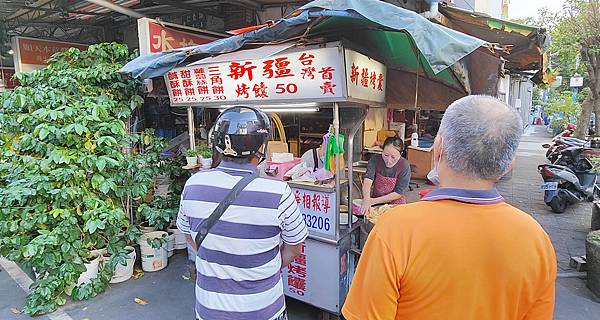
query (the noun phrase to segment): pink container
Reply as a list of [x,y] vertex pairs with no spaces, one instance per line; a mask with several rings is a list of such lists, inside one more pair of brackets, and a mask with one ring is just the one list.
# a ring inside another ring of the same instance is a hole
[[294,158],[294,160],[286,162],[279,162],[267,161],[266,171],[268,175],[272,177],[280,180],[284,180],[285,173],[300,163],[301,159],[299,158]]

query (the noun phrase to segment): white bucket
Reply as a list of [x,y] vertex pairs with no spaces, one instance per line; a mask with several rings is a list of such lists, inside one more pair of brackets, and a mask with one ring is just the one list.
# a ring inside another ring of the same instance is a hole
[[174,241],[174,247],[172,247],[176,250],[186,249],[187,245],[185,234],[180,231],[179,229],[175,228],[170,228],[166,231],[173,234],[175,238]]
[[115,268],[115,270],[111,279],[110,283],[118,283],[123,282],[131,278],[133,274],[133,271],[136,258],[136,253],[134,248],[130,246],[124,248],[131,251],[128,255],[126,259],[126,265],[124,266],[118,263]]
[[84,264],[86,269],[86,271],[82,273],[78,279],[77,284],[75,285],[79,286],[90,282],[97,277],[99,269],[99,265],[101,257],[101,255],[96,255],[96,256],[93,260],[88,263]]
[[145,234],[150,232],[154,232],[158,230],[157,229],[156,227],[144,226],[140,225],[139,227],[142,233]]
[[174,247],[175,235],[173,234],[169,234],[167,237],[167,247],[168,257],[171,257],[173,254]]
[[201,165],[203,169],[210,169],[212,166],[212,158],[203,158],[201,161]]
[[167,232],[161,231],[156,231],[143,234],[140,238],[140,246],[142,265],[142,269],[147,272],[157,271],[161,270],[167,266],[168,260],[167,244],[165,243],[162,247],[155,249],[150,246],[147,241],[149,239],[153,239],[163,237],[168,235]]

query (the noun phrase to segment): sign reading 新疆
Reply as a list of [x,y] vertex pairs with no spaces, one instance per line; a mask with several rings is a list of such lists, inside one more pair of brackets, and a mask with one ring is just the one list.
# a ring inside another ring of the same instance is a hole
[[243,60],[220,63],[195,65],[176,69],[164,75],[172,105],[186,105],[202,103],[219,102],[223,103],[257,101],[298,100],[318,101],[327,99],[332,100],[344,97],[345,91],[344,71],[338,47],[329,48],[311,49],[273,56],[268,58],[257,60]]
[[336,198],[335,193],[327,193],[301,189],[292,188],[296,201],[304,219],[307,227],[309,231],[331,236],[335,236],[335,225],[337,221],[336,208]]

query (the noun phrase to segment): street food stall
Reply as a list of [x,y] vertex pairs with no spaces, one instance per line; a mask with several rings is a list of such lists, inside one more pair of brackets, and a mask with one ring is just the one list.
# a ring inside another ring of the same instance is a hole
[[[354,137],[361,127],[368,107],[383,106],[385,101],[386,69],[383,64],[345,46],[340,42],[330,42],[319,45],[307,46],[264,46],[257,49],[243,50],[197,61],[186,66],[173,69],[164,75],[172,105],[222,109],[230,105],[252,105],[267,111],[284,109],[301,111],[306,108],[331,108],[333,112],[333,137],[340,146],[341,122],[348,128],[348,150],[352,150]],[[358,245],[361,220],[348,218],[348,213],[342,213],[342,203],[348,203],[341,195],[348,193],[348,200],[352,199],[352,166],[349,167],[348,180],[344,178],[343,165],[340,154],[335,155],[334,183],[323,184],[289,181],[309,231],[309,237],[304,245],[302,254],[283,273],[286,295],[338,315],[354,272],[355,257],[350,251]],[[353,163],[353,152],[346,152],[348,163]],[[348,109],[354,109],[350,117],[341,116]]]
[[298,117],[308,110],[331,110],[331,137],[340,151],[334,154],[334,182],[320,183],[289,181],[310,233],[301,255],[283,273],[286,295],[336,315],[340,315],[360,254],[362,221],[347,212],[360,189],[355,187],[356,171],[360,165],[367,131],[365,119],[370,112],[386,112],[386,108],[419,110],[420,106],[446,106],[459,97],[478,92],[470,90],[468,62],[463,64],[465,58],[476,52],[493,55],[489,49],[479,51],[486,43],[479,39],[433,24],[414,12],[383,2],[372,0],[357,2],[350,8],[345,1],[318,1],[307,4],[289,16],[272,24],[247,28],[245,33],[203,45],[140,57],[126,66],[123,71],[136,77],[148,78],[163,77],[172,106],[187,106],[189,115],[190,146],[194,146],[194,125],[192,108],[219,109],[235,105],[253,105],[267,112],[290,111]]

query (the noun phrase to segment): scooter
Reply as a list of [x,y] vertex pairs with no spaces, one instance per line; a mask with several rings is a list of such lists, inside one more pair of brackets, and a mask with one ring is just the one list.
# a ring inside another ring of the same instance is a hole
[[597,178],[596,174],[592,170],[593,166],[589,160],[585,158],[580,158],[574,168],[553,164],[543,164],[538,166],[538,170],[543,178],[542,190],[544,190],[544,200],[546,204],[550,206],[553,212],[558,213],[564,213],[568,205],[584,201],[593,201],[594,197]]
[[574,147],[587,147],[591,144],[588,141],[571,137],[567,137],[557,136],[552,139],[552,144],[547,143],[542,145],[543,148],[547,149],[546,157],[551,163],[555,163],[558,158],[563,150],[567,148]]

